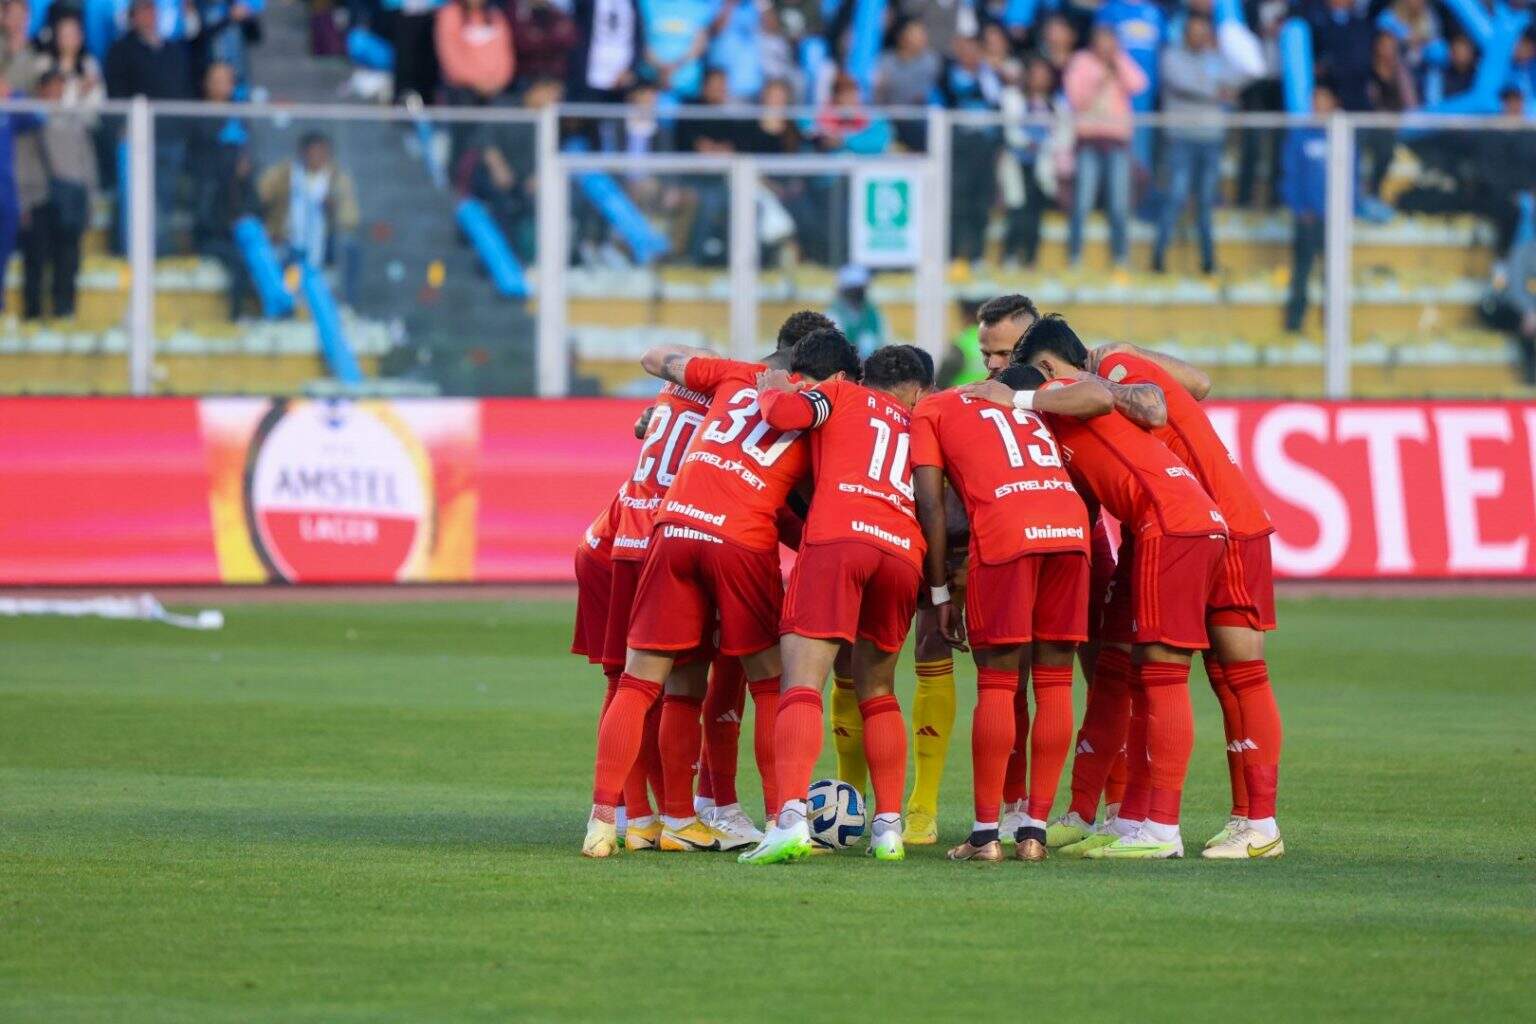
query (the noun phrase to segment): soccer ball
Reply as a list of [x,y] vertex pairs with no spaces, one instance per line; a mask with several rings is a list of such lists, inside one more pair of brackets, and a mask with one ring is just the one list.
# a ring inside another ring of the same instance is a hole
[[808,820],[813,842],[818,849],[835,850],[846,848],[854,844],[865,834],[865,811],[861,793],[847,782],[833,779],[815,781],[810,788],[808,802]]

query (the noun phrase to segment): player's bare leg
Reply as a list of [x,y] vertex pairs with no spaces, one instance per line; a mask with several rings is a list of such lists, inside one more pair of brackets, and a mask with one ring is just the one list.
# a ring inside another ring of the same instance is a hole
[[[966,841],[950,849],[947,854],[948,860],[998,862],[1004,857],[999,837],[999,811],[1011,755],[1022,746],[1023,738],[1016,736],[1015,700],[1020,681],[1020,666],[1028,664],[1026,644],[974,648],[973,654],[978,674],[978,693],[973,715],[972,739],[974,814],[973,828]],[[1038,846],[1042,857],[1029,857],[1024,859],[1043,859],[1044,846],[1033,837],[1026,837],[1032,848]]]
[[1119,814],[1119,823],[1141,822],[1134,833],[1085,854],[1091,859],[1162,859],[1183,857],[1183,846],[1178,825],[1182,790],[1193,742],[1193,718],[1187,683],[1192,652],[1159,643],[1137,645],[1133,654],[1135,669],[1132,691],[1132,718],[1127,744],[1129,783]]
[[643,739],[645,716],[661,694],[663,685],[674,665],[674,655],[670,652],[627,650],[625,670],[600,726],[594,770],[593,803],[582,851],[584,857],[605,858],[618,852],[616,807],[622,796],[624,782],[638,754]]
[[[823,728],[822,687],[838,653],[838,641],[785,634],[775,657],[782,656],[782,688],[774,732],[774,748],[777,788],[782,802],[777,818],[757,847],[740,857],[741,862],[751,864],[789,863],[807,857],[812,849],[806,815],[806,802],[812,774],[821,751]],[[754,668],[744,659],[750,677]]]
[[874,815],[871,827],[869,852],[877,859],[891,861],[904,859],[901,820],[901,804],[907,757],[906,730],[894,692],[895,672],[899,651],[886,651],[867,640],[861,639],[854,644],[853,659],[854,680],[864,727],[864,745],[872,783]]
[[1249,626],[1213,621],[1209,626],[1212,649],[1225,682],[1237,702],[1240,734],[1229,742],[1237,747],[1248,800],[1248,818],[1237,827],[1230,826],[1211,839],[1202,855],[1209,859],[1261,859],[1281,856],[1285,850],[1275,818],[1276,793],[1283,735],[1280,715],[1275,701],[1264,656],[1264,633]]
[[[954,724],[956,701],[952,651],[939,632],[937,614],[933,608],[919,608],[914,621],[914,647],[916,682],[912,705],[912,721],[914,756],[914,774],[911,794],[907,802],[904,841],[911,845],[929,845],[938,841],[937,824],[939,792]],[[963,605],[963,590],[954,599]]]

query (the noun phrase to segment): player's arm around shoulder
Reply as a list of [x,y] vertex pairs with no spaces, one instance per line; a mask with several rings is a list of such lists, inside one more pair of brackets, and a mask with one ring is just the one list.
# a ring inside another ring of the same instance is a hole
[[764,420],[771,427],[782,430],[799,429],[811,429],[824,423],[830,411],[831,401],[826,389],[804,390],[802,384],[792,380],[787,372],[781,369],[769,369],[756,374],[759,409]]
[[[1194,365],[1169,354],[1124,343],[1114,343],[1096,348],[1090,355],[1089,370],[1109,378],[1116,364],[1111,362],[1112,357],[1120,355],[1130,355],[1147,361],[1159,367],[1198,401],[1202,401],[1210,392],[1212,385],[1209,375]],[[1121,366],[1126,361],[1120,359]]]
[[720,360],[719,355],[707,349],[680,345],[664,345],[651,347],[641,356],[641,367],[647,374],[685,387],[689,386],[686,379],[687,365],[695,360]]
[[1082,379],[1074,381],[1058,378],[1034,390],[1017,390],[1000,380],[990,380],[962,386],[961,393],[970,397],[1021,410],[1042,412],[1082,419],[1088,419],[1104,415],[1114,410],[1116,403],[1104,381],[1086,374]]

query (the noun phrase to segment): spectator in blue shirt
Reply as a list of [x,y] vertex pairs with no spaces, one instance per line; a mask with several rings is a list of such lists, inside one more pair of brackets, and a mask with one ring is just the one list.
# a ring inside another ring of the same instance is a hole
[[758,5],[752,0],[727,0],[716,22],[719,28],[706,54],[706,63],[712,68],[720,68],[726,71],[728,93],[734,99],[748,101],[755,100],[763,89],[764,75],[760,44],[761,28]]
[[703,68],[702,59],[709,45],[712,27],[721,11],[723,0],[644,0],[642,5],[646,42],[646,59],[661,89],[678,99],[691,99],[697,96],[701,87]]
[[[1289,129],[1282,154],[1281,190],[1283,199],[1293,215],[1293,246],[1290,291],[1285,313],[1285,329],[1291,332],[1300,331],[1306,310],[1308,285],[1313,265],[1325,245],[1326,189],[1328,146],[1325,128],[1318,126]],[[1319,83],[1313,92],[1313,115],[1325,118],[1339,108],[1332,85]]]

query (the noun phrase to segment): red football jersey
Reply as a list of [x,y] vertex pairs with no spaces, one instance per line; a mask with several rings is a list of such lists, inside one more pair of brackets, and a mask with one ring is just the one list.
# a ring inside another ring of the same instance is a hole
[[800,430],[777,431],[764,421],[759,411],[755,380],[763,365],[720,359],[690,359],[685,367],[686,388],[712,396],[705,423],[696,431],[671,488],[663,498],[655,522],[684,524],[758,550],[776,550],[778,542],[777,515],[791,491],[809,469],[809,450]]
[[949,390],[922,399],[914,412],[912,428],[913,465],[941,468],[962,498],[970,524],[972,551],[981,562],[995,564],[1010,561],[1022,555],[1069,551],[1089,552],[1090,532],[1086,509],[1067,473],[1056,440],[1040,416],[1032,412],[1008,409]]
[[668,382],[658,396],[634,472],[621,490],[618,499],[618,517],[613,542],[613,557],[622,560],[642,560],[646,557],[658,507],[674,480],[695,431],[703,422],[710,403],[710,396]]
[[617,494],[607,507],[594,519],[585,532],[582,543],[595,554],[606,557],[612,553],[613,543],[618,516],[619,496]]
[[1109,357],[1100,364],[1099,373],[1117,384],[1152,383],[1160,387],[1165,394],[1168,416],[1167,423],[1153,432],[1196,476],[1223,513],[1232,536],[1241,539],[1263,536],[1273,532],[1274,528],[1246,477],[1222,442],[1199,403],[1172,375],[1152,361],[1130,353],[1120,353]]
[[[1116,411],[1086,420],[1068,416],[1044,414],[1059,441],[1073,479],[1136,535],[1149,528],[1173,536],[1201,536],[1226,532],[1225,522],[1214,501],[1204,491],[1195,475],[1158,439]],[[1047,382],[1040,390],[1072,383],[1064,378]]]
[[843,380],[829,380],[808,391],[778,395],[766,415],[772,424],[807,424],[810,432],[814,490],[803,539],[807,544],[854,539],[909,560],[920,569],[925,546],[916,518],[910,468],[910,412],[889,394]]

